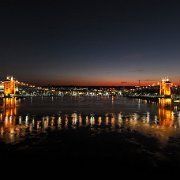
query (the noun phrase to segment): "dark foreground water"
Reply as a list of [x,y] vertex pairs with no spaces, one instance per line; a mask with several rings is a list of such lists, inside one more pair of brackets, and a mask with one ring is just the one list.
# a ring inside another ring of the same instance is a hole
[[130,99],[123,97],[43,97],[35,97],[23,99],[1,99],[0,129],[0,148],[1,158],[7,159],[18,158],[44,159],[75,160],[79,159],[88,160],[94,160],[97,162],[108,159],[112,160],[116,160],[122,165],[126,165],[129,167],[146,167],[148,168],[169,167],[173,168],[180,167],[180,113],[178,105],[172,105],[169,99],[162,99],[157,102],[152,102],[144,100],[134,99]]

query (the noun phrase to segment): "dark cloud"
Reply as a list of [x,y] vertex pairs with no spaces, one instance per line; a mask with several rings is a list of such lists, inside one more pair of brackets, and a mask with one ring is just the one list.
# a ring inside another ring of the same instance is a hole
[[138,70],[133,70],[129,72],[136,72],[141,73],[145,71],[142,69],[136,69]]
[[139,69],[134,72],[144,72],[144,70],[143,69]]
[[153,79],[155,80],[151,79],[146,79],[142,81],[150,82],[149,81],[155,82],[157,80]]

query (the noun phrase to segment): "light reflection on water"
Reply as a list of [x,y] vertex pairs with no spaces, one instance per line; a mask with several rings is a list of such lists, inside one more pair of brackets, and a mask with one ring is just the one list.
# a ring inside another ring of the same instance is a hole
[[[97,132],[105,131],[106,133],[114,131],[120,133],[125,130],[136,131],[148,136],[152,136],[158,139],[162,143],[166,143],[169,137],[174,137],[180,135],[180,112],[176,109],[173,108],[172,103],[170,99],[160,99],[158,103],[149,103],[148,105],[146,101],[122,98],[118,99],[113,99],[113,104],[112,102],[110,106],[108,103],[111,99],[106,101],[102,100],[94,101],[90,102],[90,107],[93,103],[96,105],[93,110],[91,106],[91,112],[97,112],[95,113],[86,113],[90,111],[83,112],[84,105],[84,101],[78,101],[79,111],[75,111],[70,105],[74,103],[74,99],[69,100],[70,107],[68,113],[63,112],[58,114],[55,110],[51,115],[43,115],[39,116],[37,111],[35,115],[29,114],[26,115],[17,113],[19,109],[23,110],[24,106],[21,106],[21,104],[18,100],[11,98],[13,99],[3,99],[2,109],[4,109],[0,115],[0,141],[7,143],[15,143],[25,139],[26,137],[33,136],[37,137],[43,133],[47,133],[52,130],[73,129],[77,129],[81,127],[87,127]],[[134,113],[129,110],[123,109],[122,107],[127,105],[126,103],[134,103],[133,108]],[[105,109],[109,107],[113,111],[105,113],[103,108],[102,104],[99,103],[103,101]],[[31,103],[26,102],[28,107],[29,103],[33,107],[33,102],[31,98]],[[57,106],[56,102],[52,106]],[[86,99],[88,102],[89,104],[89,99]],[[62,103],[66,103],[61,100]],[[100,109],[97,109],[99,105]],[[116,104],[115,108],[113,106]],[[142,111],[137,111],[140,109]],[[43,111],[43,108],[40,110]],[[122,104],[119,102],[123,102]]]

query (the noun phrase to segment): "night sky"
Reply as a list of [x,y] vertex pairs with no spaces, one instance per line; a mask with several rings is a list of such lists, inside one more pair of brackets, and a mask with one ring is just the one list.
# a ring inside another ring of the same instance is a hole
[[1,79],[7,75],[14,75],[18,80],[43,85],[49,84],[56,85],[125,85],[138,84],[138,80],[145,84],[151,84],[159,81],[162,77],[167,76],[175,83],[180,83],[180,5],[178,1],[168,0],[138,0],[100,1],[86,0],[80,1],[76,0],[72,1],[65,0],[53,1],[20,1],[0,0],[0,77]]

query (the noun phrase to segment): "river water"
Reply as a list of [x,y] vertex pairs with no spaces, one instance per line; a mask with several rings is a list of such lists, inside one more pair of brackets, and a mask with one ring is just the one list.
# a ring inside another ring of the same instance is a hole
[[[54,150],[60,149],[58,148],[68,150],[69,144],[78,148],[78,142],[84,143],[88,146],[92,145],[91,152],[87,152],[87,156],[96,155],[96,152],[93,147],[98,145],[100,149],[105,148],[109,142],[109,155],[105,154],[101,157],[109,156],[113,156],[113,154],[118,154],[118,149],[114,152],[113,148],[118,147],[126,149],[127,156],[129,152],[127,151],[129,144],[137,151],[145,150],[149,153],[153,153],[154,162],[160,157],[170,160],[175,156],[177,156],[180,149],[180,113],[178,104],[173,106],[170,99],[161,99],[156,102],[138,99],[134,99],[123,97],[29,97],[24,99],[1,99],[0,104],[1,113],[0,114],[0,143],[4,151],[8,147],[12,151],[23,151],[23,149],[30,152],[38,151],[36,147],[43,149],[45,146],[47,150],[52,151],[52,145]],[[75,146],[71,141],[71,140],[77,142]],[[173,153],[168,149],[168,148],[173,149]],[[78,157],[78,152],[75,153]],[[151,145],[147,145],[149,142]]]

